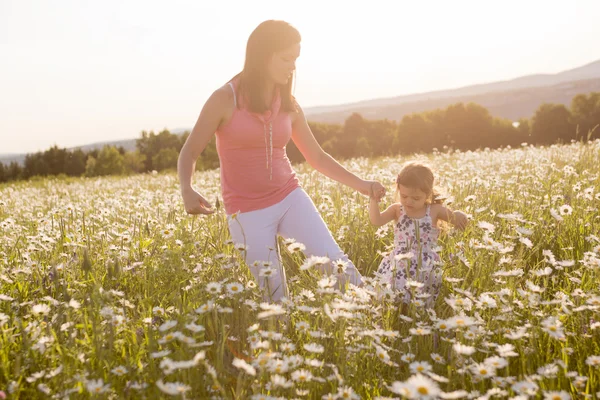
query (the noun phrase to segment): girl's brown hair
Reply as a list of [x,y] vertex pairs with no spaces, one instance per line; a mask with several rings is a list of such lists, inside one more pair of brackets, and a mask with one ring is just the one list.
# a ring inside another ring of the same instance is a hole
[[424,163],[416,162],[410,162],[405,164],[397,177],[396,183],[397,189],[396,196],[398,201],[399,193],[399,185],[411,188],[415,188],[420,190],[426,194],[426,204],[442,204],[444,199],[440,195],[434,185],[435,178],[432,169]]
[[[251,34],[247,43],[244,69],[231,80],[239,79],[238,92],[243,101],[246,108],[251,112],[262,113],[268,110],[264,94],[265,83],[268,79],[267,66],[272,56],[277,53],[301,42],[301,37],[298,30],[285,21],[277,20],[267,20],[258,25]],[[292,92],[295,72],[285,85],[278,85],[281,97],[281,111],[296,112],[296,102]]]

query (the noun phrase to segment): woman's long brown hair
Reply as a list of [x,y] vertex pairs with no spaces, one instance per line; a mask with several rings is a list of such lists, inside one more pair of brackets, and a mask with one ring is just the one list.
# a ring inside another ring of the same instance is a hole
[[[265,83],[268,78],[267,65],[274,54],[301,42],[301,37],[298,30],[285,21],[275,20],[267,20],[258,25],[251,34],[247,42],[245,63],[242,71],[231,80],[238,79],[237,91],[239,96],[243,101],[243,106],[252,112],[262,113],[268,110],[264,94]],[[291,112],[296,111],[296,102],[292,92],[295,74],[294,73],[285,85],[278,85],[280,90],[282,111]]]

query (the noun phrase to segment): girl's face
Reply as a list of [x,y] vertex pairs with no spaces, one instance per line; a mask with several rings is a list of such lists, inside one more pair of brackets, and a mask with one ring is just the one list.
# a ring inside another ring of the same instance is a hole
[[281,52],[274,53],[267,66],[269,77],[271,80],[277,84],[283,85],[287,84],[293,73],[296,67],[295,63],[300,54],[300,44],[299,43],[289,47]]
[[398,185],[398,189],[400,197],[400,201],[403,206],[406,210],[413,211],[418,211],[424,208],[426,204],[427,198],[427,194],[421,190],[417,188],[413,188],[402,185]]

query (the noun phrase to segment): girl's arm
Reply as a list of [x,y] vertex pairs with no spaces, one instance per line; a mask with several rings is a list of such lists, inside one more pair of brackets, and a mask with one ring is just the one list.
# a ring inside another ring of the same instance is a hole
[[452,211],[443,205],[439,204],[432,205],[432,212],[435,216],[435,218],[446,221],[450,223],[459,229],[464,230],[468,224],[468,220],[467,216],[464,212],[460,211]]
[[393,220],[398,219],[399,207],[398,203],[390,205],[383,213],[380,212],[378,203],[377,198],[371,196],[369,207],[369,214],[370,222],[374,225],[378,227],[383,225]]
[[297,105],[298,112],[292,115],[292,139],[299,150],[311,166],[326,176],[356,190],[365,195],[369,196],[373,193],[381,193],[385,194],[385,188],[381,183],[374,181],[363,180],[345,168],[332,157],[324,151],[316,140],[307,122],[303,112],[299,105]]

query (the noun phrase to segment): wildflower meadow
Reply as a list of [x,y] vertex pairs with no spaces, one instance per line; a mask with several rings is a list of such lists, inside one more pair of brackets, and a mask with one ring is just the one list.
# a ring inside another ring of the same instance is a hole
[[[444,227],[438,246],[443,263],[443,286],[434,308],[426,308],[417,283],[413,283],[414,301],[402,308],[399,296],[375,274],[380,261],[393,244],[392,225],[375,228],[369,224],[368,198],[323,176],[304,163],[294,168],[338,243],[365,277],[365,286],[336,289],[336,274],[325,276],[318,272],[320,264],[341,261],[302,255],[303,244],[290,239],[278,241],[291,295],[279,304],[265,300],[243,260],[244,244],[230,241],[226,215],[221,205],[218,169],[194,174],[194,185],[218,210],[210,216],[190,216],[185,213],[175,172],[99,178],[46,178],[0,185],[0,399],[146,399],[178,397],[188,399],[600,399],[600,140],[542,147],[529,146],[468,152],[436,151],[432,154],[343,161],[346,167],[364,178],[380,180],[389,189],[381,208],[394,201],[394,181],[402,163],[410,159],[426,160],[435,170],[438,187],[446,194],[448,207],[464,210],[471,219],[465,232]],[[264,265],[264,277],[277,272],[268,265]]]

